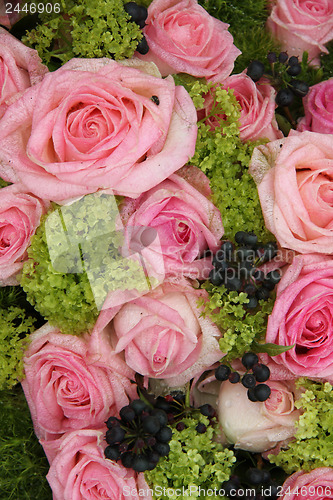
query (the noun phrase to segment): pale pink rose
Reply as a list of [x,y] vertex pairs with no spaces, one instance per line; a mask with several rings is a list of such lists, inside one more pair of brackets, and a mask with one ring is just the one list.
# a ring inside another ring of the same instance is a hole
[[[183,166],[194,153],[197,130],[195,108],[189,95],[181,85],[176,87],[172,78],[163,79],[151,74],[159,74],[155,66],[147,63],[131,61],[132,67],[106,59],[73,59],[56,71],[46,75],[42,82],[29,89],[9,107],[0,124],[0,173],[5,180],[14,181],[20,180],[33,192],[44,198],[59,201],[95,192],[101,189],[135,198],[145,191],[153,187]],[[157,96],[158,102],[151,100],[152,96]]]
[[216,325],[206,318],[200,316],[201,310],[197,304],[199,298],[207,299],[207,293],[203,290],[194,289],[184,279],[176,283],[166,282],[147,295],[137,298],[122,306],[113,319],[103,330],[99,330],[99,325],[104,324],[103,320],[97,322],[92,336],[90,350],[107,357],[108,349],[104,347],[105,336],[109,337],[110,346],[117,353],[124,353],[126,363],[133,370],[145,376],[154,378],[165,379],[169,386],[182,385],[224,356],[219,349],[218,340],[221,335]]
[[77,500],[81,499],[90,500],[138,500],[142,498],[153,499],[143,473],[136,473],[131,469],[127,469],[119,463],[105,458],[104,451],[106,444],[104,440],[105,433],[107,429],[104,427],[98,430],[86,429],[67,433],[59,440],[52,442],[42,442],[45,452],[51,463],[47,478],[53,493],[53,500]]
[[304,131],[300,133],[295,131],[287,137],[255,148],[250,165],[250,172],[257,184],[262,209],[267,229],[274,234],[281,247],[289,248],[301,253],[316,253],[333,254],[333,141],[330,135]]
[[266,25],[268,29],[281,45],[282,49],[287,51],[291,54],[301,56],[304,51],[308,52],[311,64],[315,65],[319,65],[319,57],[320,53],[329,53],[324,44],[333,39],[333,0],[272,0],[272,9]]
[[[266,138],[270,140],[274,140],[283,137],[282,131],[279,131],[275,117],[275,110],[276,106],[275,99],[276,92],[274,88],[262,79],[256,84],[244,71],[243,73],[232,75],[223,81],[223,88],[228,89],[232,89],[241,109],[240,122],[240,137],[242,141],[255,140],[262,138]],[[213,94],[206,97],[204,110],[199,111],[199,118],[209,115],[212,108],[213,100]],[[224,121],[225,117],[223,115],[206,120],[210,125],[214,129],[220,125],[219,119]]]
[[333,134],[333,78],[332,78],[312,86],[309,91],[309,92],[303,100],[305,115],[299,122],[296,129],[301,132],[308,130],[314,132]]
[[233,443],[235,447],[253,452],[262,452],[273,448],[280,442],[285,442],[294,436],[296,431],[295,424],[299,418],[301,412],[295,408],[295,387],[293,382],[269,380],[265,382],[271,389],[271,396],[264,402],[253,402],[248,399],[247,389],[240,384],[232,384],[228,381],[222,383],[219,394],[218,407],[219,422],[229,443]]
[[50,440],[68,431],[84,428],[96,428],[101,426],[110,415],[117,415],[120,409],[129,402],[129,398],[136,398],[136,386],[129,381],[134,379],[134,373],[119,356],[112,353],[107,364],[95,356],[91,357],[88,348],[88,337],[80,337],[62,334],[55,328],[46,324],[32,335],[29,347],[25,354],[24,360],[25,378],[21,383],[29,406],[37,437],[46,440]]
[[27,250],[31,243],[31,239],[40,223],[41,216],[45,213],[48,207],[48,203],[43,201],[27,192],[22,185],[16,184],[0,189],[0,286],[13,285],[18,284],[17,275],[21,270],[25,261],[28,259]]
[[163,75],[179,73],[187,73],[194,76],[209,78],[217,77],[222,80],[232,73],[235,60],[241,52],[236,47],[233,43],[233,37],[228,31],[229,25],[220,21],[209,15],[205,9],[199,5],[196,0],[153,0],[148,9],[148,17],[143,31],[149,46],[149,52],[144,56],[138,56],[142,59],[155,62]]
[[0,27],[0,118],[3,116],[10,103],[14,100],[25,90],[31,86],[42,80],[43,76],[48,72],[47,68],[43,65],[36,50],[31,49],[27,47],[4,29]]
[[[151,251],[147,258],[156,268],[162,259],[166,274],[190,276],[200,279],[208,277],[209,272],[212,268],[211,257],[204,257],[204,252],[209,249],[214,253],[220,248],[223,229],[220,212],[208,198],[210,191],[208,178],[197,167],[185,167],[157,186],[144,194],[134,201],[126,199],[120,211],[126,219],[125,234],[126,245],[130,248],[135,246],[136,252],[145,248],[144,234],[149,230],[155,233],[159,241],[158,246],[151,245]],[[141,234],[144,227],[145,233]]]
[[333,258],[328,256],[315,255],[300,255],[296,257],[282,278],[277,288],[277,296],[272,313],[269,318],[267,327],[266,342],[287,346],[294,345],[293,348],[273,358],[272,363],[286,368],[295,377],[304,376],[329,380],[333,380],[333,332],[332,328],[333,320]]
[[282,487],[281,496],[280,495],[281,500],[328,500],[333,498],[333,468],[329,467],[324,467],[320,468],[317,468],[309,472],[300,471],[296,472],[286,479]]

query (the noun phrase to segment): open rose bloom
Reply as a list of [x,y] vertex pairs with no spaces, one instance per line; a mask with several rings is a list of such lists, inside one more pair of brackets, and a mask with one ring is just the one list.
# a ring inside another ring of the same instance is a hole
[[312,86],[303,101],[305,116],[299,122],[296,129],[301,132],[308,130],[314,132],[333,134],[333,78],[329,79]]
[[333,498],[333,468],[329,467],[320,467],[309,472],[299,471],[291,475],[284,483],[282,489],[282,495],[280,498],[283,500],[307,500],[310,498],[314,500],[327,500]]

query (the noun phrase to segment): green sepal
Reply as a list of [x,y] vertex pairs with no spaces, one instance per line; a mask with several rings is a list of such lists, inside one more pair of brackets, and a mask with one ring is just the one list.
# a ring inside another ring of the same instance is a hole
[[285,346],[277,345],[273,343],[270,343],[260,344],[254,341],[250,348],[255,352],[258,353],[266,353],[270,356],[276,356],[285,352],[295,347],[295,344],[289,346]]

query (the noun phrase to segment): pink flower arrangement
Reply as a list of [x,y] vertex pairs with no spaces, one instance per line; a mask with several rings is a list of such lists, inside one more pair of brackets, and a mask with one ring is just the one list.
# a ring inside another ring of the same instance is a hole
[[332,78],[312,86],[309,92],[303,100],[305,115],[299,122],[296,129],[301,132],[306,130],[314,132],[332,134],[333,132],[333,120],[332,116],[333,112],[333,78]]

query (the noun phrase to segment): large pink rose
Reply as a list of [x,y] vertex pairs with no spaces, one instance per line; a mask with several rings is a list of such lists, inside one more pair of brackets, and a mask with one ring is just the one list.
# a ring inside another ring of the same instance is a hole
[[17,184],[5,187],[0,190],[0,286],[13,285],[18,284],[17,275],[22,268],[24,263],[27,259],[27,248],[30,246],[31,238],[34,234],[40,222],[41,217],[46,211],[48,204],[27,192],[22,185]]
[[0,27],[0,118],[4,115],[9,103],[17,97],[17,95],[42,79],[44,75],[48,70],[42,63],[36,50],[31,49],[27,47],[4,29]]
[[328,500],[333,498],[333,468],[327,467],[323,467],[321,468],[317,468],[308,473],[301,471],[296,472],[286,479],[282,487],[280,496],[281,500]]
[[90,347],[91,351],[99,353],[103,356],[107,356],[108,349],[103,348],[105,335],[109,337],[110,347],[117,353],[123,352],[128,366],[142,375],[154,378],[165,379],[169,386],[175,386],[183,384],[221,358],[223,355],[219,349],[218,341],[220,333],[217,327],[207,318],[200,317],[201,311],[197,304],[200,298],[207,299],[206,291],[192,288],[185,280],[177,283],[166,282],[147,295],[137,298],[122,306],[112,321],[101,331],[99,325],[104,324],[102,316],[113,313],[108,311],[102,312],[93,333]]
[[[275,117],[275,110],[276,106],[275,101],[276,90],[267,82],[262,80],[256,84],[253,80],[244,73],[232,75],[225,79],[222,86],[226,89],[232,89],[241,109],[240,122],[240,138],[244,141],[250,140],[254,141],[261,138],[266,138],[270,140],[274,140],[282,137],[281,131],[279,131]],[[199,111],[199,117],[208,116],[211,110],[213,102],[213,95],[209,94],[205,101],[205,107],[203,111]],[[213,128],[219,127],[219,122],[215,117],[207,120]],[[223,116],[218,117],[223,120]]]
[[129,248],[134,245],[137,251],[144,247],[142,240],[142,228],[149,228],[157,234],[159,243],[155,250],[155,246],[151,244],[151,251],[147,258],[157,267],[162,257],[166,274],[189,276],[200,278],[207,277],[212,267],[211,262],[211,257],[202,258],[204,251],[208,249],[215,253],[220,246],[220,239],[223,234],[223,227],[220,212],[206,196],[210,196],[209,180],[197,167],[185,167],[172,176],[134,201],[127,199],[122,208],[122,212],[127,219],[125,230],[125,240]]
[[139,56],[144,59],[155,62],[159,68],[163,76],[173,73],[183,72],[199,77],[211,78],[216,77],[222,80],[232,73],[235,59],[241,53],[233,43],[233,37],[227,30],[229,25],[222,22],[209,15],[205,9],[199,5],[196,0],[153,0],[148,9],[148,17],[146,21],[146,26],[143,31],[149,46],[149,53],[145,56]]
[[293,348],[273,358],[271,363],[286,367],[294,377],[303,376],[333,380],[333,359],[332,355],[333,347],[333,261],[331,257],[314,254],[312,255],[300,255],[295,258],[293,263],[285,273],[277,288],[277,296],[272,313],[269,318],[267,327],[266,342],[287,346],[294,345]]
[[282,45],[282,49],[287,51],[292,54],[302,56],[303,51],[307,51],[310,59],[314,65],[318,65],[320,52],[328,54],[325,44],[333,39],[333,0],[273,0],[271,13],[267,21],[267,27]]
[[[0,123],[0,173],[5,180],[14,181],[21,180],[32,192],[51,200],[64,200],[94,192],[100,189],[108,189],[118,194],[136,197],[159,183],[185,164],[194,152],[197,131],[195,106],[183,86],[176,87],[172,78],[163,79],[148,73],[160,75],[154,65],[133,60],[123,64],[106,59],[73,59],[56,71],[46,75],[42,82],[29,89],[10,106]],[[128,65],[139,66],[141,70]]]
[[131,384],[130,379],[134,379],[134,373],[124,362],[121,358],[113,353],[109,358],[109,364],[103,363],[98,357],[89,355],[87,338],[81,338],[71,335],[64,335],[47,323],[33,334],[31,343],[25,355],[24,361],[25,377],[22,384],[29,406],[37,437],[48,440],[64,433],[75,429],[100,427],[110,415],[114,415],[136,395],[135,384]]
[[308,94],[303,100],[305,115],[298,124],[297,130],[301,132],[308,130],[314,132],[333,134],[333,78],[332,78],[312,86]]
[[269,381],[265,382],[271,389],[271,396],[264,402],[251,402],[247,396],[247,389],[240,384],[234,385],[227,381],[221,384],[218,402],[218,410],[219,420],[227,440],[238,448],[254,452],[262,452],[274,448],[279,442],[285,442],[294,436],[296,431],[295,422],[299,419],[300,411],[295,408],[295,387],[293,382],[279,381]]
[[104,457],[104,450],[106,446],[104,439],[106,428],[96,430],[88,429],[67,433],[59,440],[52,442],[41,442],[51,464],[47,479],[53,492],[53,500],[77,500],[81,499],[90,500],[138,500],[142,498],[153,499],[143,473],[136,474],[132,469],[127,469],[120,464]]
[[295,132],[283,139],[271,142],[255,149],[250,164],[250,172],[257,184],[261,205],[267,228],[276,236],[280,246],[295,250],[301,253],[316,253],[333,254],[333,144],[332,137],[327,134],[320,134],[306,131],[301,133]]

